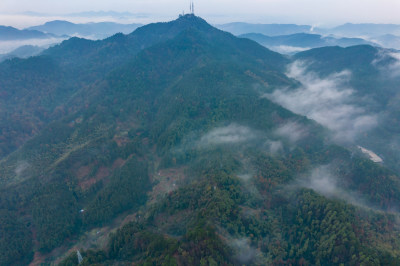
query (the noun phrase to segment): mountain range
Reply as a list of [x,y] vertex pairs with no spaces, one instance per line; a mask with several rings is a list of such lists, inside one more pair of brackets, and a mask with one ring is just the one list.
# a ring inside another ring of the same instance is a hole
[[77,24],[66,21],[57,21],[51,21],[44,24],[21,30],[10,27],[0,26],[0,52],[2,60],[17,57],[23,58],[28,56],[37,54],[38,49],[29,54],[27,52],[27,47],[35,46],[43,50],[49,47],[73,36],[76,36],[88,39],[103,39],[111,36],[117,33],[122,33],[126,34],[130,33],[142,24],[121,24],[110,22],[108,22]]
[[93,39],[103,39],[117,33],[122,33],[126,34],[130,33],[143,24],[120,24],[112,22],[103,22],[93,23],[77,24],[66,21],[55,20],[57,21],[51,21],[44,24],[27,28],[27,30],[35,30],[47,33],[61,36],[63,35],[74,36],[78,36]]
[[[393,51],[366,45],[316,48],[289,57],[270,50],[247,38],[240,38],[215,28],[199,17],[189,14],[170,22],[145,25],[126,35],[121,33],[96,41],[74,37],[43,51],[40,55],[24,59],[15,58],[0,63],[0,223],[0,265],[46,264],[73,265],[122,265],[126,264],[151,265],[380,265],[398,265],[400,248],[397,207],[400,203],[398,103],[398,54]],[[366,149],[382,157],[382,162],[375,162],[365,153]]]
[[230,32],[235,35],[238,35],[250,33],[260,33],[269,36],[289,35],[299,33],[310,33],[328,35],[334,35],[344,37],[352,37],[369,36],[367,37],[378,36],[389,34],[399,36],[400,34],[400,25],[394,24],[384,24],[362,23],[357,24],[349,23],[330,28],[326,27],[316,27],[308,25],[286,24],[256,24],[241,22],[233,22],[235,23],[220,24],[215,26],[219,29]]
[[[344,46],[360,44],[361,39],[370,44],[373,43],[388,48],[400,49],[399,42],[398,40],[400,35],[400,25],[390,24],[371,24],[366,23],[356,24],[348,23],[331,28],[314,27],[309,25],[283,24],[255,24],[240,22],[232,23],[217,25],[217,27],[236,35],[254,34],[262,34],[270,37],[289,36],[304,33],[302,34],[322,35],[322,38],[326,38],[327,44],[336,39],[345,41],[343,45],[339,43],[340,46]],[[263,41],[267,41],[264,36]],[[262,37],[258,37],[259,40]]]
[[[346,24],[333,28],[318,28],[306,25],[284,24],[252,24],[239,22],[217,25],[217,27],[228,32],[255,40],[267,47],[275,51],[283,53],[291,54],[311,48],[336,45],[344,47],[362,44],[368,44],[391,48],[400,49],[398,29],[398,25],[374,24]],[[21,46],[39,46],[44,49],[63,40],[72,36],[81,37],[88,39],[103,39],[111,36],[117,33],[129,34],[142,24],[120,24],[112,22],[88,23],[78,24],[60,20],[46,22],[42,25],[33,26],[23,30],[2,26],[0,28],[0,50],[3,53],[9,53]],[[100,12],[86,12],[75,16],[101,16],[109,14],[113,15],[119,15],[116,13]],[[124,16],[132,16],[135,14],[125,13],[118,14]],[[7,55],[2,58],[9,58]]]
[[235,23],[220,24],[215,26],[224,31],[230,32],[235,35],[238,35],[250,33],[260,33],[269,36],[273,36],[288,35],[298,33],[304,33],[311,32],[312,27],[308,25],[284,24],[255,24],[240,22],[233,22]]
[[[298,33],[289,35],[275,36],[270,37],[259,33],[250,33],[241,35],[237,37],[247,38],[251,39],[272,50],[283,53],[294,53],[299,52],[296,50],[307,50],[313,48],[323,47],[328,46],[339,46],[344,47],[367,44],[376,45],[375,43],[369,42],[363,39],[359,38],[346,38],[324,37],[318,34]],[[284,50],[289,48],[289,51]]]
[[400,25],[392,24],[383,24],[363,23],[359,24],[347,23],[330,29],[325,29],[317,28],[316,31],[319,32],[323,32],[327,31],[331,34],[342,36],[378,36],[386,34],[390,34],[400,36]]
[[15,28],[8,26],[0,26],[0,41],[20,40],[33,39],[41,39],[52,38],[56,37],[55,35],[51,34],[44,33],[40,31],[34,30],[19,30]]

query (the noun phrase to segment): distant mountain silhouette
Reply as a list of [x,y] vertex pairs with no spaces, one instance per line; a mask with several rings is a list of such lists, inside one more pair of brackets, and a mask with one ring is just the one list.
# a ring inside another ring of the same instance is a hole
[[4,26],[0,26],[0,41],[9,41],[18,40],[39,39],[44,39],[57,37],[56,35],[49,33],[44,33],[40,31],[36,30],[21,30],[11,27]]
[[400,50],[400,35],[397,36],[392,34],[384,34],[386,35],[382,35],[374,37],[373,39],[377,42],[383,46],[388,48],[392,48]]
[[383,24],[363,23],[359,24],[348,23],[329,29],[322,29],[316,28],[315,30],[318,32],[328,32],[335,35],[351,37],[358,36],[378,36],[386,34],[400,35],[400,25],[392,24]]
[[17,57],[20,58],[26,58],[28,57],[37,55],[44,50],[44,49],[37,46],[27,45],[23,46],[22,46],[6,54],[4,54],[0,55],[0,62],[1,62],[5,60]]
[[249,33],[260,33],[269,36],[273,36],[288,35],[298,33],[310,32],[312,27],[308,25],[284,24],[253,24],[241,22],[236,22],[232,23],[217,25],[215,26],[222,30],[227,31],[235,35],[239,35]]
[[102,39],[110,36],[117,33],[122,33],[127,34],[132,32],[143,24],[120,24],[112,22],[87,23],[85,24],[77,24],[66,21],[57,20],[48,22],[42,25],[30,27],[28,30],[35,30],[53,34],[58,35],[78,36],[83,37],[89,38]]
[[355,45],[368,44],[374,44],[372,43],[360,38],[346,38],[324,37],[320,35],[314,34],[302,33],[298,33],[290,35],[274,36],[268,36],[258,33],[250,33],[248,34],[239,35],[239,37],[248,38],[258,42],[268,48],[273,49],[279,48],[279,46],[287,46],[303,48],[308,48],[306,49],[328,46],[339,46],[346,47]]
[[[328,45],[351,46],[351,45],[368,44],[381,45],[388,48],[398,48],[400,47],[397,36],[400,36],[400,25],[392,24],[374,24],[370,23],[358,24],[347,23],[336,27],[330,28],[313,27],[308,25],[284,24],[255,24],[239,22],[217,25],[218,28],[232,33],[236,35],[253,34],[261,34],[272,37],[291,35],[300,33],[315,34],[322,35]],[[360,39],[365,39],[363,44]],[[310,46],[314,48],[318,46]],[[340,38],[340,41],[335,40]],[[257,38],[261,41],[260,37]]]

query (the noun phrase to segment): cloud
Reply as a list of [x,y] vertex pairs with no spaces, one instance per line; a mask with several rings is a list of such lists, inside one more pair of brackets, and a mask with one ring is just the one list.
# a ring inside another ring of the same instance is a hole
[[18,177],[26,170],[30,167],[30,164],[28,162],[24,161],[19,161],[16,166],[16,167],[14,171],[17,177]]
[[[186,135],[180,144],[172,148],[171,152],[177,155],[181,155],[188,152],[193,152],[201,154],[215,148],[232,152],[237,155],[237,159],[244,160],[242,165],[249,165],[249,162],[245,160],[246,156],[243,155],[249,150],[256,151],[272,155],[281,155],[285,153],[286,144],[293,144],[291,140],[297,140],[303,131],[302,129],[298,130],[300,132],[291,133],[294,127],[301,128],[295,123],[290,122],[270,131],[265,131],[256,129],[235,123],[232,123],[225,126],[219,126],[209,129],[209,131],[202,134],[198,131],[194,131]],[[252,168],[250,167],[243,172],[237,173],[239,178],[244,181],[251,179]]]
[[265,143],[265,144],[267,147],[268,151],[272,154],[278,154],[283,152],[283,146],[282,142],[278,140],[279,141],[267,140]]
[[[241,182],[242,187],[241,187],[244,193],[249,194],[255,199],[262,200],[262,198],[259,191],[259,188],[257,188],[257,184],[254,181],[254,174],[252,170],[248,169],[249,172],[240,172],[237,176]],[[246,214],[250,214],[247,211],[249,210],[245,208]],[[248,168],[248,166],[245,166],[245,168]],[[246,169],[242,169],[245,170],[246,170]]]
[[[294,121],[290,121],[279,127],[275,130],[275,134],[286,139],[287,139],[293,144],[295,143],[307,135],[307,129],[303,126]],[[278,149],[283,148],[278,145],[282,143],[272,143],[271,148],[280,150]]]
[[380,209],[374,207],[374,205],[364,199],[364,197],[355,191],[350,191],[343,188],[340,183],[338,179],[332,172],[330,169],[330,165],[325,165],[314,168],[308,176],[299,178],[296,182],[295,187],[302,187],[311,189],[320,194],[328,198],[339,199],[356,206],[369,209],[380,210]]
[[3,54],[8,53],[22,46],[27,45],[40,46],[38,47],[48,48],[49,46],[57,44],[61,42],[67,38],[49,38],[47,39],[31,39],[25,40],[5,41],[0,41],[0,54]]
[[294,90],[284,89],[276,90],[272,93],[263,96],[296,113],[304,115],[318,122],[333,131],[335,139],[342,142],[352,142],[358,135],[367,131],[376,126],[378,118],[376,114],[370,114],[356,102],[361,100],[355,97],[353,90],[344,84],[350,79],[351,73],[348,71],[343,71],[339,73],[335,73],[325,78],[318,77],[315,73],[306,71],[306,65],[299,61],[295,61],[288,69],[287,75],[301,82],[302,86]]
[[298,47],[292,46],[280,45],[278,46],[269,46],[268,48],[276,52],[283,54],[293,54],[299,52],[305,51],[310,49],[312,48],[304,47]]
[[242,180],[245,181],[249,181],[253,176],[252,174],[246,173],[242,173],[244,174],[240,174],[236,175]]
[[388,66],[388,69],[391,77],[396,78],[396,77],[400,77],[400,53],[398,52],[392,52],[388,54],[388,55],[394,59],[395,59],[395,62]]
[[256,134],[250,128],[243,126],[235,124],[230,124],[229,126],[221,127],[216,128],[212,130],[205,135],[201,137],[198,143],[199,146],[208,146],[228,144],[239,144],[247,142],[256,139]]
[[[284,152],[284,145],[280,139],[284,139],[288,140],[290,144],[294,144],[307,134],[307,130],[301,125],[295,122],[291,121],[282,125],[275,130],[271,139],[263,132],[244,126],[233,123],[227,126],[214,128],[206,134],[201,137],[196,142],[195,146],[198,148],[204,148],[213,147],[219,145],[229,145],[238,147],[246,146],[246,147],[250,146],[256,149],[260,149],[271,154],[280,154]],[[246,176],[243,176],[242,180],[246,180]]]
[[[385,49],[380,49],[378,54],[376,58],[372,61],[372,65],[373,65],[380,70],[382,74],[389,78],[395,78],[400,77],[400,52],[396,52],[391,50]],[[388,61],[392,63],[387,64]]]
[[330,198],[337,197],[341,198],[341,195],[343,195],[343,191],[338,187],[336,178],[332,175],[328,169],[328,166],[320,166],[312,171],[311,175],[305,179],[300,181],[300,184],[304,187],[312,189],[317,192],[325,196]]
[[246,238],[241,238],[239,239],[230,239],[228,243],[230,246],[234,251],[234,259],[238,261],[241,264],[251,264],[255,262],[260,256],[260,252],[256,249],[250,246],[250,240]]

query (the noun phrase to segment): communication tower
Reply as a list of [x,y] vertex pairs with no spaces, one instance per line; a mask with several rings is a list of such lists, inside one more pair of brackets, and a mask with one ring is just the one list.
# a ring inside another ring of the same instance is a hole
[[194,1],[192,0],[190,2],[190,13],[194,15]]

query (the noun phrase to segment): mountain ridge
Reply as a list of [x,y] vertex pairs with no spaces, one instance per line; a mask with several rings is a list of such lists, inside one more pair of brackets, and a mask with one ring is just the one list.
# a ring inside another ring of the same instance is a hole
[[126,24],[122,24],[111,22],[107,22],[77,23],[73,23],[68,21],[60,20],[55,20],[53,21],[49,21],[42,25],[34,26],[27,28],[27,30],[35,30],[43,32],[62,36],[63,35],[73,36],[78,35],[82,37],[99,39],[103,39],[118,32],[127,34],[132,32],[137,28],[144,25],[138,23]]
[[275,36],[272,37],[257,33],[250,33],[241,35],[237,37],[248,38],[258,42],[268,48],[273,49],[276,47],[282,46],[297,47],[302,48],[309,49],[328,46],[339,46],[344,47],[367,44],[377,46],[377,44],[370,42],[360,38],[338,38],[327,36],[323,36],[318,34],[300,33],[296,33],[291,35],[287,35]]
[[52,34],[47,34],[40,31],[34,30],[20,30],[10,26],[0,26],[0,41],[22,40],[32,39],[36,39],[55,38],[59,36]]

